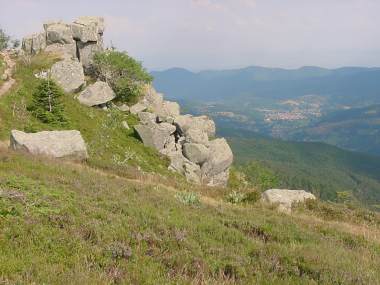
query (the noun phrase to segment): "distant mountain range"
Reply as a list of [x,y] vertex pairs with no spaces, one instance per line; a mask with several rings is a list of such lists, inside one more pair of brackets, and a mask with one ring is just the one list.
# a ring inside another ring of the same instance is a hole
[[175,68],[164,71],[152,72],[155,87],[170,99],[180,101],[187,110],[194,113],[206,113],[213,117],[218,124],[225,124],[232,128],[242,132],[251,131],[270,136],[289,140],[310,141],[318,141],[336,145],[347,149],[376,154],[380,154],[380,116],[379,112],[380,100],[380,68],[346,67],[335,69],[329,69],[317,67],[304,67],[293,70],[252,66],[246,68],[230,70],[192,72],[181,68]]
[[312,94],[330,97],[336,103],[343,104],[366,103],[380,103],[380,68],[347,67],[336,69],[327,69],[316,67],[303,67],[299,69],[291,70],[275,68],[269,68],[253,66],[241,69],[216,71],[203,71],[194,73],[184,69],[176,68],[158,72],[151,72],[155,79],[154,83],[157,89],[163,91],[170,98],[177,99],[214,101],[234,99],[248,99],[252,97],[268,97],[274,99],[287,99]]

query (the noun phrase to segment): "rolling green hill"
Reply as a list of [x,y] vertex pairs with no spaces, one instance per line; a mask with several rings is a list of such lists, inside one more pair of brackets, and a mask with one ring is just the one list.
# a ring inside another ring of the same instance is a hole
[[356,199],[367,205],[375,207],[380,204],[380,157],[347,151],[322,143],[313,143],[291,142],[262,137],[252,134],[249,138],[239,136],[239,134],[221,130],[222,135],[229,136],[229,141],[234,152],[236,163],[240,165],[240,169],[249,177],[256,181],[258,173],[264,169],[267,176],[271,177],[269,185],[264,185],[269,188],[276,187],[309,190],[325,200],[337,200],[340,192],[349,192]]

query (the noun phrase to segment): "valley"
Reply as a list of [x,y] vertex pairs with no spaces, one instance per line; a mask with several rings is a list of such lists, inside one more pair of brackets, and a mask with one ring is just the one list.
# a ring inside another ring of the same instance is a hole
[[[295,70],[275,69],[259,67],[251,67],[242,69],[221,71],[206,71],[195,73],[180,69],[175,69],[159,72],[152,72],[155,78],[154,83],[158,90],[167,94],[168,98],[178,100],[193,113],[198,114],[205,113],[214,118],[219,125],[226,125],[230,128],[245,131],[256,132],[263,135],[287,140],[323,142],[347,149],[376,155],[380,155],[380,141],[379,126],[380,114],[377,107],[380,102],[380,73],[378,68],[359,68],[349,67],[332,70],[314,67],[305,67]],[[177,85],[181,84],[184,88],[180,89]]]

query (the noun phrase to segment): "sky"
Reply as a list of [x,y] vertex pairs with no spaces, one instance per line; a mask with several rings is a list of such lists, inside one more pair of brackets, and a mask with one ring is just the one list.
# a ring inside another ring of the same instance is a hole
[[137,58],[150,70],[159,70],[175,67],[183,67],[194,71],[206,69],[228,69],[257,65],[271,67],[294,68],[313,65],[331,68],[346,66],[380,66],[380,0],[134,0],[0,0],[0,27],[18,39],[26,35],[41,31],[43,21],[61,19],[69,22],[82,15],[91,15],[104,16],[106,23],[105,44],[111,44]]

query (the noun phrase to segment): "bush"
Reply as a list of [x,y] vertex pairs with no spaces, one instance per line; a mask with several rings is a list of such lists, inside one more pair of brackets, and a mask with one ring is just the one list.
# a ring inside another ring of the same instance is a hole
[[234,191],[230,193],[227,198],[227,201],[233,204],[238,204],[243,202],[245,195],[243,193],[239,193],[239,192]]
[[53,81],[49,79],[42,79],[33,94],[33,99],[32,103],[28,108],[29,112],[30,110],[34,116],[40,120],[45,123],[62,125],[62,124],[66,123],[66,119],[63,114],[64,110],[63,104],[61,98],[64,94],[63,90]]
[[259,200],[261,196],[260,192],[256,191],[253,191],[245,193],[241,193],[236,191],[232,191],[227,197],[227,201],[233,204],[237,204],[244,203],[253,204]]
[[96,76],[101,80],[108,83],[116,93],[116,100],[119,101],[129,103],[135,103],[140,95],[142,94],[142,88],[144,84],[151,83],[153,78],[142,66],[142,64],[131,57],[126,52],[122,52],[111,50],[95,54],[93,64]]
[[185,205],[198,205],[200,204],[200,200],[198,195],[197,193],[189,192],[180,192],[175,195],[175,196],[178,201]]

